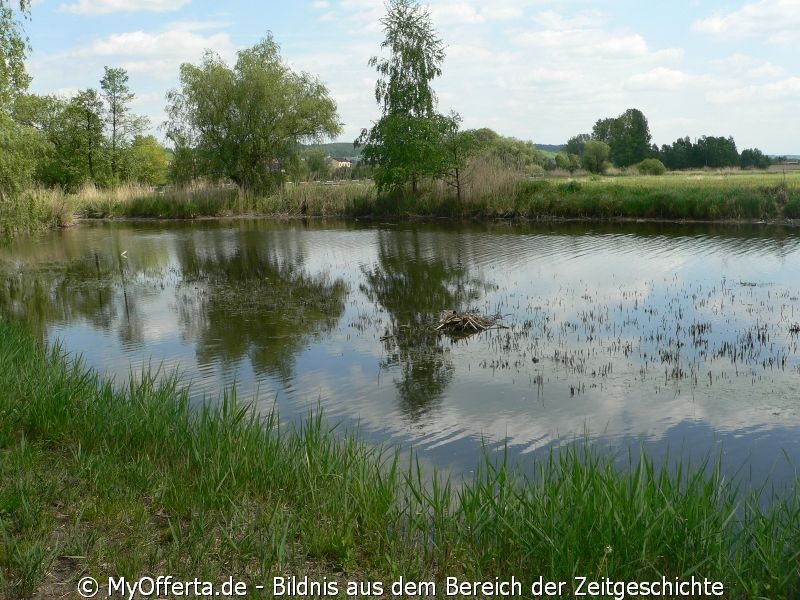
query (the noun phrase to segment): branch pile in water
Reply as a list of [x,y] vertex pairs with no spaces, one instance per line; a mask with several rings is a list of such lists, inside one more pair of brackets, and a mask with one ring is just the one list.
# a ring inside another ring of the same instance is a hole
[[501,318],[500,314],[489,316],[474,312],[458,312],[454,310],[442,312],[438,325],[434,329],[447,333],[468,334],[480,332],[495,326]]

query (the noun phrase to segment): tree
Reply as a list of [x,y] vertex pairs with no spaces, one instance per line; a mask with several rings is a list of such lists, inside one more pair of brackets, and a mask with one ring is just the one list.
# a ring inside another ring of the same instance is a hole
[[167,136],[175,145],[176,156],[191,158],[192,171],[213,179],[228,178],[244,189],[266,191],[283,182],[282,168],[295,157],[300,141],[316,141],[336,135],[342,130],[335,104],[322,82],[306,73],[295,73],[281,59],[278,46],[270,34],[255,46],[239,52],[235,66],[231,69],[213,52],[207,50],[200,65],[185,63],[180,68],[181,89],[168,93],[168,111]]
[[65,134],[71,141],[71,151],[80,164],[85,166],[84,177],[96,182],[100,180],[102,174],[103,156],[105,145],[103,111],[103,100],[97,91],[91,88],[79,92],[71,99],[67,108]]
[[605,142],[594,140],[590,140],[586,142],[582,159],[582,164],[585,169],[592,173],[603,173],[608,167],[608,159],[610,155],[610,147]]
[[696,141],[694,148],[694,158],[692,166],[703,167],[720,168],[738,166],[740,162],[739,156],[734,139],[730,137],[703,136]]
[[566,145],[565,150],[568,154],[572,154],[581,157],[584,151],[585,145],[592,137],[588,134],[579,134],[569,139]]
[[571,174],[580,168],[580,156],[572,153],[562,151],[557,154],[555,158],[556,166],[561,169],[566,170]]
[[[7,0],[0,0],[0,109],[5,109],[16,95],[26,90],[30,81],[30,77],[26,72],[24,63],[29,47],[19,22],[16,18],[13,10]],[[29,9],[29,0],[20,0],[19,7],[23,16],[27,16]]]
[[438,177],[447,171],[442,137],[459,125],[445,122],[449,117],[435,114],[436,98],[430,84],[433,79],[441,74],[441,65],[445,56],[444,45],[433,27],[430,13],[411,0],[391,0],[387,5],[387,16],[381,20],[386,36],[380,47],[389,50],[389,58],[371,57],[369,65],[375,67],[379,75],[375,90],[375,97],[382,110],[382,118],[369,129],[364,129],[355,144],[365,147],[361,156],[375,168],[375,180],[379,189],[401,187],[410,181],[414,192],[420,179],[427,176]]
[[740,165],[742,169],[755,168],[762,169],[766,169],[773,163],[769,156],[764,155],[761,149],[756,148],[752,149],[743,149],[740,156]]
[[324,151],[318,148],[313,148],[305,151],[303,157],[308,168],[309,173],[315,180],[320,181],[327,180],[330,174],[330,166],[328,156]]
[[106,103],[106,123],[109,133],[109,161],[112,179],[117,180],[120,167],[120,154],[128,145],[132,136],[141,134],[148,125],[147,119],[130,113],[130,104],[136,95],[129,90],[127,72],[121,68],[110,68],[106,65],[104,75],[101,81],[101,94]]
[[636,165],[639,172],[646,175],[663,175],[666,171],[666,167],[658,158],[647,158]]
[[651,136],[647,120],[643,113],[637,109],[629,109],[616,118],[598,119],[592,131],[592,139],[602,141],[610,146],[610,160],[618,166],[625,167],[638,163],[649,156],[651,152],[650,147]]
[[457,201],[461,204],[464,187],[467,182],[466,171],[469,159],[487,146],[490,142],[486,141],[485,130],[460,130],[461,117],[452,112],[449,117],[439,117],[439,121],[443,152],[442,178],[446,184],[455,190]]
[[31,182],[40,156],[45,150],[45,139],[35,130],[15,122],[5,111],[0,111],[0,212],[2,212],[4,201],[12,199]]
[[167,150],[151,135],[145,136],[137,135],[133,140],[129,148],[127,148],[123,156],[122,166],[124,170],[124,179],[131,181],[153,185],[158,185],[166,182],[169,163]]

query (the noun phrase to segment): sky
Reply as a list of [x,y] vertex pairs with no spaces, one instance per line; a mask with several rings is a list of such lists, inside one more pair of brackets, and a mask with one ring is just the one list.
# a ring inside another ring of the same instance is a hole
[[[800,0],[766,0],[723,2],[715,0],[674,0],[670,2],[550,0],[429,0],[425,5],[447,49],[441,77],[433,81],[441,113],[459,112],[465,128],[489,127],[499,133],[542,144],[562,144],[575,134],[588,133],[598,119],[618,116],[629,108],[639,108],[649,121],[653,144],[669,144],[679,137],[733,136],[739,150],[756,147],[769,154],[800,154]],[[377,72],[367,64],[370,57],[381,54],[383,0],[226,0],[33,0],[31,19],[23,24],[32,48],[27,64],[33,93],[69,95],[87,87],[98,88],[105,66],[126,68],[134,94],[133,110],[150,118],[153,133],[162,139],[167,90],[178,88],[179,64],[199,61],[205,48],[212,50],[232,66],[238,51],[253,46],[270,32],[281,47],[281,56],[294,69],[315,75],[329,88],[345,127],[336,141],[351,141],[380,116],[374,95]]]

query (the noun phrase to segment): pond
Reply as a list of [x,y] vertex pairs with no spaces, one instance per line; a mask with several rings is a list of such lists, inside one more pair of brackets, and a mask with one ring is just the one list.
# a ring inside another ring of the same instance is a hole
[[[61,340],[67,350],[83,355],[86,364],[122,381],[144,368],[180,371],[196,401],[216,401],[225,387],[236,384],[238,395],[266,412],[276,405],[285,420],[298,420],[321,405],[330,421],[357,427],[374,442],[415,448],[423,458],[459,476],[475,468],[482,447],[504,451],[523,469],[536,454],[584,438],[627,459],[627,449],[643,446],[656,457],[680,456],[696,462],[721,455],[732,476],[746,472],[749,482],[793,483],[800,456],[800,238],[796,230],[764,226],[719,226],[548,224],[362,224],[357,222],[234,220],[178,223],[89,223],[36,238],[18,240],[0,251],[0,313],[23,319],[46,341]],[[471,310],[501,317],[496,328],[455,340],[435,330],[442,310]]]

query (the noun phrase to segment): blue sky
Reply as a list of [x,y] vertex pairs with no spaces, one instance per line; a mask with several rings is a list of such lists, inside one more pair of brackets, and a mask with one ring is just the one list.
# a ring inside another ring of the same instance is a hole
[[[442,77],[434,81],[441,112],[458,111],[465,127],[489,127],[500,133],[540,143],[563,143],[572,135],[590,131],[596,119],[615,116],[632,107],[642,110],[648,119],[654,142],[661,145],[682,136],[733,135],[739,149],[758,147],[770,154],[800,154],[800,63],[796,55],[800,40],[800,0],[711,1],[679,0],[654,6],[628,0],[589,2],[577,0],[431,0],[425,4],[448,50]],[[33,92],[67,94],[88,87],[99,87],[104,65],[127,68],[136,98],[134,108],[157,126],[164,120],[165,93],[178,85],[178,66],[183,62],[197,62],[206,47],[233,63],[238,49],[249,48],[271,31],[282,48],[282,56],[293,68],[317,75],[329,87],[345,126],[339,141],[351,141],[379,115],[373,94],[376,74],[366,63],[379,50],[384,3],[379,0],[303,0],[250,2],[233,0],[224,3],[207,0],[33,0],[32,19],[24,24],[33,49],[28,64]]]

